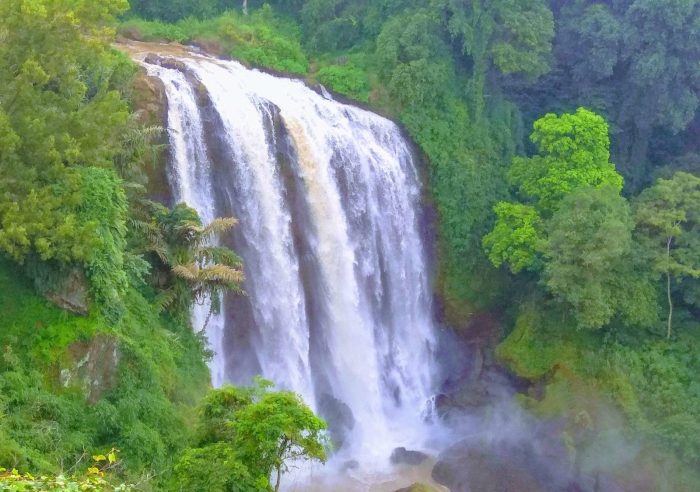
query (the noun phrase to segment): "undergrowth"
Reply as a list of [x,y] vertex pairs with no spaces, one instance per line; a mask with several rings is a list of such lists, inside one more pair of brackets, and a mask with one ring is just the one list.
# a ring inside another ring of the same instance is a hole
[[[202,340],[193,334],[189,327],[160,316],[145,297],[131,287],[124,296],[125,313],[119,324],[111,325],[100,313],[82,317],[59,309],[37,295],[20,269],[9,262],[0,260],[0,307],[4,320],[0,338],[0,462],[4,467],[41,473],[75,472],[86,467],[92,454],[115,448],[121,450],[120,475],[144,482],[143,490],[148,490],[188,442],[188,421],[192,416],[194,406],[208,388],[208,374]],[[86,354],[89,349],[96,351],[99,360],[115,350],[116,374],[110,374],[111,367],[101,359],[92,367]]]

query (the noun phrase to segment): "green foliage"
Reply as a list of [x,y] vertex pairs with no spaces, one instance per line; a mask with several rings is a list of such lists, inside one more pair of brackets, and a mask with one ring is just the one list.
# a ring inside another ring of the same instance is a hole
[[627,201],[621,196],[622,178],[609,161],[609,142],[606,123],[601,117],[581,108],[574,114],[557,115],[549,114],[535,122],[531,139],[538,147],[540,154],[529,158],[516,157],[509,173],[510,180],[518,189],[526,203],[499,202],[495,207],[496,223],[492,231],[483,237],[483,245],[492,263],[498,267],[507,262],[513,274],[525,269],[540,272],[542,283],[555,298],[567,304],[579,327],[596,329],[606,325],[616,316],[621,316],[630,324],[652,326],[657,320],[656,294],[646,265],[638,259],[639,249],[632,239],[633,221]]
[[204,227],[197,212],[183,203],[178,204],[172,210],[156,203],[148,202],[147,221],[134,221],[133,226],[141,232],[141,242],[135,246],[143,253],[150,253],[154,267],[152,285],[160,291],[158,302],[162,308],[169,308],[171,312],[186,322],[195,303],[204,303],[208,298],[211,302],[210,314],[219,312],[222,293],[230,291],[241,293],[241,285],[244,279],[241,260],[233,251],[226,247],[216,246],[217,237],[227,231],[238,222],[232,218],[217,218]]
[[95,301],[101,306],[106,317],[112,321],[120,318],[124,311],[122,297],[128,285],[127,274],[125,270],[124,253],[126,246],[126,224],[128,208],[122,182],[111,171],[88,167],[81,169],[83,196],[78,206],[78,219],[83,223],[95,224],[95,232],[99,239],[99,243],[91,249],[85,263],[86,274],[89,280]]
[[171,485],[172,490],[180,490],[185,482],[193,489],[206,486],[208,490],[224,491],[251,490],[270,491],[270,478],[274,472],[276,480],[275,491],[279,488],[282,473],[286,472],[290,461],[313,460],[325,462],[328,444],[325,432],[326,424],[307,407],[298,395],[287,391],[271,392],[271,382],[258,379],[253,387],[247,388],[226,387],[210,391],[200,405],[198,447],[187,449],[175,467]]
[[563,197],[578,188],[589,186],[594,187],[611,186],[619,192],[622,188],[623,180],[609,160],[609,146],[608,125],[602,117],[584,108],[579,108],[575,114],[564,114],[560,116],[549,113],[534,123],[534,130],[530,138],[537,146],[539,154],[529,158],[516,157],[509,173],[510,181],[519,188],[520,192],[525,196],[534,198],[540,210],[545,213],[554,211]]
[[638,347],[633,347],[617,344],[611,347],[609,359],[611,370],[608,380],[612,390],[627,398],[620,398],[620,404],[630,417],[633,427],[648,436],[660,445],[664,445],[677,450],[680,456],[688,463],[696,463],[700,456],[700,423],[697,418],[700,413],[700,389],[696,382],[696,375],[700,367],[700,359],[697,352],[697,338],[690,338],[673,343],[661,342],[651,342]]
[[[609,188],[611,194],[619,194],[622,187],[622,178],[609,161],[609,141],[607,124],[603,118],[580,107],[576,113],[559,116],[548,114],[536,121],[531,139],[538,146],[539,154],[528,158],[515,157],[508,176],[512,184],[518,187],[519,192],[525,203],[500,202],[495,206],[496,222],[494,229],[483,238],[483,245],[492,263],[498,267],[507,262],[512,272],[517,273],[524,268],[537,270],[541,268],[539,254],[546,236],[543,229],[550,229],[551,225],[546,223],[559,208],[565,197],[582,188]],[[566,225],[571,217],[561,220],[554,220],[554,227]],[[582,213],[584,225],[587,219],[583,210],[576,210],[575,213]],[[551,258],[558,259],[558,252],[552,252]],[[586,206],[582,203],[571,203],[570,206]],[[595,228],[602,224],[591,224],[585,226]]]
[[445,16],[450,34],[461,42],[463,53],[472,58],[475,70],[484,70],[488,60],[504,74],[522,73],[535,78],[549,70],[548,58],[554,33],[554,23],[552,13],[544,1],[522,2],[515,0],[498,0],[493,2],[454,0],[435,0],[434,4]]
[[223,12],[225,10],[233,7],[233,2],[222,0],[200,0],[196,1],[186,0],[130,0],[131,11],[141,17],[152,20],[157,19],[168,22],[173,22],[190,17],[203,18],[212,17]]
[[563,199],[558,210],[547,224],[547,238],[542,247],[545,263],[543,279],[549,291],[570,305],[579,326],[586,328],[599,328],[607,324],[618,312],[629,319],[649,325],[656,321],[656,311],[655,292],[650,282],[634,271],[632,232],[634,225],[629,205],[615,188],[607,187],[598,189],[580,188]]
[[92,465],[84,476],[72,476],[68,477],[62,474],[57,476],[35,476],[29,473],[21,474],[15,469],[8,471],[0,466],[0,486],[4,492],[71,492],[84,491],[107,492],[126,492],[133,491],[134,487],[129,484],[113,484],[108,481],[107,471],[118,464],[116,452],[112,449],[107,458],[103,455],[94,456]]
[[[445,96],[449,94],[451,86],[454,82],[454,76],[450,62],[450,50],[442,35],[439,25],[428,10],[415,10],[394,18],[388,21],[377,38],[377,47],[376,56],[381,75],[389,83],[389,90],[394,99],[404,106],[409,105],[416,107],[442,107]],[[429,97],[434,100],[428,102]]]
[[[660,459],[659,450],[674,449],[683,461],[692,467],[697,461],[700,448],[700,436],[697,432],[700,392],[695,376],[699,368],[697,333],[691,333],[671,342],[661,341],[638,330],[619,327],[615,332],[564,329],[568,322],[564,313],[542,309],[542,302],[534,295],[521,306],[514,329],[495,351],[499,359],[521,376],[539,382],[537,396],[522,398],[527,406],[537,414],[559,418],[568,416],[570,432],[589,435],[587,439],[577,438],[581,454],[596,453],[595,449],[586,450],[591,438],[612,431],[624,433],[617,439],[632,442],[640,453],[650,453]],[[669,485],[671,490],[687,490],[687,467],[678,466],[677,477],[664,466],[659,469],[655,488]],[[626,420],[615,418],[615,409],[622,412]]]
[[0,5],[0,31],[4,35],[0,50],[0,136],[5,148],[0,158],[0,250],[18,262],[29,264],[28,272],[42,272],[42,278],[56,278],[77,266],[83,269],[89,281],[92,297],[111,321],[117,321],[123,310],[120,296],[126,288],[124,264],[127,205],[121,181],[108,169],[119,150],[120,136],[128,120],[128,107],[117,90],[123,90],[132,73],[123,56],[112,51],[108,43],[115,32],[107,26],[127,7],[126,1],[95,2],[36,1],[29,3],[11,0]]
[[606,115],[615,129],[614,157],[631,190],[638,191],[653,180],[652,167],[668,165],[669,155],[678,156],[689,150],[683,143],[691,143],[694,137],[682,133],[696,118],[700,77],[694,65],[686,62],[700,57],[700,4],[697,0],[668,2],[655,0],[630,0],[614,2],[580,0],[562,3],[557,12],[557,35],[555,41],[553,71],[522,98],[532,112],[539,113],[544,108],[564,108],[584,105]]
[[316,76],[319,82],[339,93],[347,96],[357,101],[368,102],[369,96],[369,81],[366,72],[350,63],[340,65],[330,65],[322,67],[317,73]]
[[494,208],[497,218],[493,231],[483,237],[483,246],[488,251],[489,258],[495,267],[499,267],[504,263],[508,263],[512,272],[517,273],[523,269],[533,266],[536,262],[542,235],[542,221],[535,208],[529,205],[504,202],[499,202]]
[[270,490],[269,483],[265,477],[252,478],[248,469],[240,460],[230,443],[224,442],[218,442],[199,448],[188,448],[174,468],[172,490],[206,490],[212,492],[266,492]]
[[185,43],[196,41],[213,41],[218,44],[221,52],[253,65],[296,74],[305,74],[308,69],[308,61],[300,43],[300,35],[298,29],[286,19],[275,16],[268,7],[256,11],[247,17],[231,11],[217,18],[201,20],[190,18],[183,19],[174,24],[168,24],[157,21],[146,21],[139,19],[132,19],[123,23],[120,28],[121,32],[135,38],[154,41],[164,40]]
[[[55,475],[75,465],[79,473],[88,463],[81,459],[86,449],[95,450],[117,448],[122,450],[123,459],[116,473],[139,482],[145,472],[161,473],[170,465],[172,458],[187,444],[188,432],[184,424],[191,409],[207,387],[208,376],[202,339],[193,334],[189,325],[177,324],[156,315],[157,310],[138,294],[129,288],[124,297],[126,310],[122,319],[113,329],[97,312],[88,317],[79,317],[60,310],[36,295],[19,270],[8,262],[0,262],[0,308],[4,314],[0,340],[0,465],[31,471],[39,475]],[[91,347],[98,352],[113,343],[117,346],[117,368],[99,361],[88,373],[82,373],[74,354],[80,353],[81,347]]]
[[671,289],[671,278],[681,279],[685,278],[700,279],[700,237],[697,232],[700,221],[700,178],[684,172],[678,172],[670,179],[659,179],[655,185],[643,191],[635,201],[635,218],[637,225],[637,236],[646,257],[651,263],[651,269],[656,275],[665,277],[669,311],[667,327],[667,338],[671,335],[673,304]]
[[236,447],[242,461],[249,469],[263,471],[267,477],[274,471],[277,477],[277,491],[282,473],[286,472],[290,463],[305,460],[325,462],[328,445],[327,438],[325,434],[326,424],[307,407],[298,395],[290,392],[264,393],[254,404],[243,407],[236,415],[233,423]]

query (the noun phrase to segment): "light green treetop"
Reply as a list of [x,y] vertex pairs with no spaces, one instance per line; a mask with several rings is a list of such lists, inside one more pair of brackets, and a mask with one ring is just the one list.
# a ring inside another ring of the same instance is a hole
[[563,199],[569,194],[580,188],[610,188],[619,194],[624,180],[610,161],[608,127],[603,117],[581,107],[574,114],[548,114],[536,121],[531,139],[538,146],[538,155],[529,158],[515,157],[508,176],[512,184],[518,188],[523,203],[500,202],[495,206],[496,222],[493,230],[483,238],[483,244],[492,263],[497,267],[507,262],[514,274],[526,268],[538,269],[537,255],[542,238],[543,223],[555,213]]
[[541,239],[543,225],[541,218],[533,206],[524,204],[504,202],[499,202],[494,209],[498,219],[492,231],[484,237],[483,244],[488,253],[489,259],[496,267],[500,267],[503,263],[508,263],[512,272],[516,273],[534,264],[538,249],[538,245]]
[[516,185],[524,196],[536,199],[538,208],[545,214],[553,212],[564,197],[579,187],[595,187],[610,186],[620,191],[623,185],[623,179],[610,161],[608,126],[604,118],[584,108],[580,108],[573,114],[564,114],[560,116],[549,113],[534,123],[534,131],[530,138],[538,146],[539,154],[530,158],[516,157],[509,173],[510,182]]

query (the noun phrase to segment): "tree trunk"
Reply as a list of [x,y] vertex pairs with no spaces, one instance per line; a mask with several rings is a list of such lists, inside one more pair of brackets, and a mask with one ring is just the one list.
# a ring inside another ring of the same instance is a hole
[[277,474],[276,478],[275,489],[274,487],[275,492],[278,492],[279,490],[281,478],[281,465],[278,465],[276,468],[276,474]]
[[248,15],[248,0],[243,0],[242,5],[243,14],[246,15]]
[[213,313],[213,304],[210,304],[210,308],[205,319],[205,321],[203,326],[199,333],[203,333],[205,332],[209,322]]
[[669,237],[667,243],[667,269],[666,273],[667,279],[667,297],[669,310],[667,324],[667,340],[670,339],[672,327],[673,303],[672,304],[671,287],[670,260],[670,249],[673,237]]

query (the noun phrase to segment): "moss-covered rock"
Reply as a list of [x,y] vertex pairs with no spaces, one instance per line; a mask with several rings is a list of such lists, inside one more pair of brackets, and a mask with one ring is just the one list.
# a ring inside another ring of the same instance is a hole
[[395,492],[442,492],[442,490],[432,486],[419,483],[415,483],[408,487],[396,490]]

